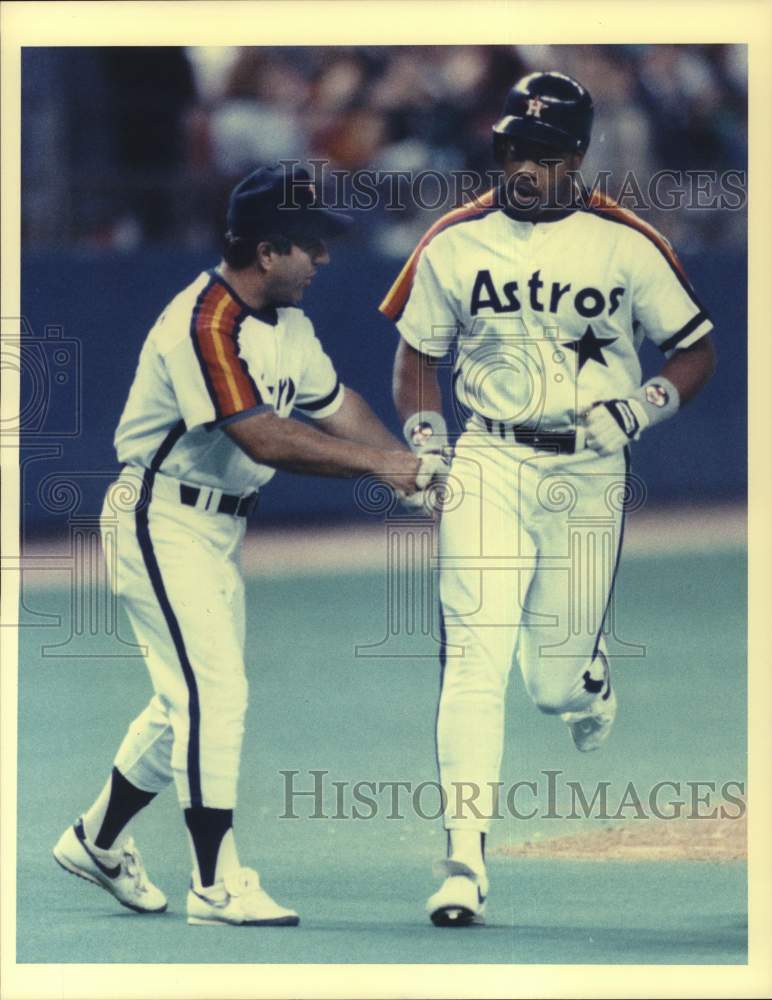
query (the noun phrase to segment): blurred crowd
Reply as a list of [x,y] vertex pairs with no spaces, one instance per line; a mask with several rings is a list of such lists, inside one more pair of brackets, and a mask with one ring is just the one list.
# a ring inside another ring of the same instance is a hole
[[[482,177],[492,169],[490,130],[512,81],[534,69],[556,68],[575,76],[589,88],[597,105],[593,140],[581,172],[590,184],[599,171],[609,171],[608,193],[617,194],[631,170],[641,193],[656,170],[744,171],[747,157],[747,49],[742,45],[640,46],[497,46],[318,48],[127,48],[26,50],[23,72],[23,238],[30,244],[71,243],[121,248],[168,240],[192,247],[207,246],[220,235],[226,194],[236,179],[259,164],[283,159],[327,161],[330,171],[477,171]],[[744,239],[744,213],[698,208],[668,214],[636,205],[626,202],[682,247],[737,243]],[[437,212],[453,207],[451,203],[428,209],[375,210],[367,225],[367,238],[388,254],[404,255]]]

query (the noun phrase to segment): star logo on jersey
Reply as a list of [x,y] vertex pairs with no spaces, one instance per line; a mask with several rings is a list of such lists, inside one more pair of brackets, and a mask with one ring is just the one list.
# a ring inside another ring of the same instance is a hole
[[598,338],[589,324],[580,340],[566,343],[561,345],[577,352],[578,360],[578,371],[580,372],[587,361],[592,360],[607,367],[607,363],[603,354],[603,348],[613,344],[617,338]]

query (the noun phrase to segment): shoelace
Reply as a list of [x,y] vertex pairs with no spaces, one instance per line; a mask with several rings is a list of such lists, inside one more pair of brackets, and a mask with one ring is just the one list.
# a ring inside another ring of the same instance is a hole
[[145,870],[139,850],[130,837],[122,849],[122,859],[125,866],[126,873],[134,879],[135,887],[141,892],[147,892],[149,887]]
[[225,877],[224,886],[227,892],[231,896],[239,896],[250,895],[257,892],[264,892],[261,887],[258,873],[253,869],[243,867],[235,871],[230,873]]

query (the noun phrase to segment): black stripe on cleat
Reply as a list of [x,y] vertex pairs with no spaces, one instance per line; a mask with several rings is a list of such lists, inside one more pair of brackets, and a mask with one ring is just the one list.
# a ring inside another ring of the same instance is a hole
[[241,926],[298,926],[300,922],[299,916],[295,915],[289,915],[281,917],[250,921],[244,921]]
[[435,910],[431,915],[431,920],[435,927],[458,927],[467,926],[473,922],[475,916],[474,912],[466,907],[460,906],[446,906]]
[[121,873],[121,864],[111,868],[105,865],[99,860],[89,848],[86,842],[86,838],[82,819],[79,819],[73,828],[74,831],[85,852],[102,874],[111,879],[117,878]]

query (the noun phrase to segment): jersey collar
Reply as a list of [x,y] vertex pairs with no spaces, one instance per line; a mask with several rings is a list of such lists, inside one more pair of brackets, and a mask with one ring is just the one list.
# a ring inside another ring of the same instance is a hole
[[548,208],[544,210],[536,217],[526,217],[508,204],[504,187],[503,179],[499,184],[497,194],[497,203],[502,206],[501,210],[508,218],[521,223],[529,223],[533,225],[544,223],[551,223],[560,221],[576,213],[582,205],[582,194],[580,190],[576,195],[579,203],[565,208]]
[[510,206],[506,206],[501,209],[507,217],[515,221],[523,223],[529,223],[533,225],[545,223],[552,223],[560,221],[574,214],[579,209],[575,208],[553,209],[547,209],[543,211],[536,217],[525,217]]
[[207,270],[210,279],[218,283],[223,286],[246,314],[255,318],[262,322],[272,326],[276,326],[278,322],[278,312],[275,306],[266,306],[261,309],[256,309],[247,304],[217,270],[214,267]]

